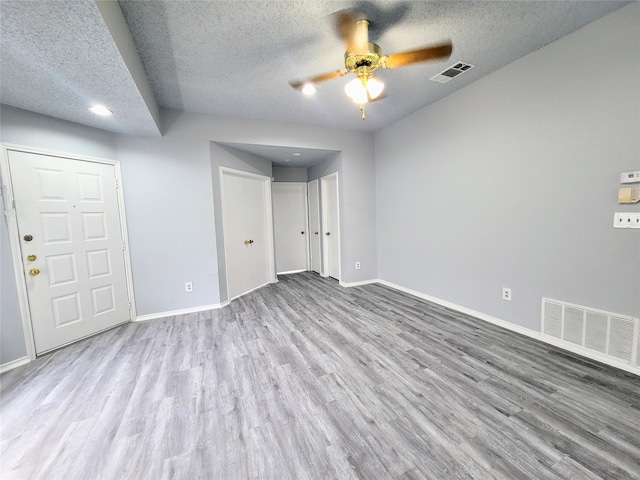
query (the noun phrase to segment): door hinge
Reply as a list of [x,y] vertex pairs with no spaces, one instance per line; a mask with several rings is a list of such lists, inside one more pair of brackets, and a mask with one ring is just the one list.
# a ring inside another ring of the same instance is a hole
[[129,300],[128,302],[128,309],[131,310],[132,308],[131,302]]
[[117,190],[119,187],[119,182],[117,178],[115,180],[115,186]]
[[126,247],[125,248],[125,244],[126,243],[122,242],[122,250],[125,251]]

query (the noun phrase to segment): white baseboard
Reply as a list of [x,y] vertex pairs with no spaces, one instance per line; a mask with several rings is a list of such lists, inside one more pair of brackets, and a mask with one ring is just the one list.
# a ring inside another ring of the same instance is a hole
[[498,318],[456,304],[383,280],[377,280],[378,283],[428,301],[471,316],[506,329],[557,347],[564,350],[589,358],[636,375],[640,375],[640,366],[635,366],[611,361],[608,357],[602,356],[578,346],[574,347],[568,346],[561,342],[557,342],[551,337],[545,336],[540,332],[526,328]]
[[8,362],[4,364],[0,365],[0,373],[3,373],[18,367],[26,364],[30,362],[31,360],[30,358],[25,356],[26,357],[19,358],[15,360]]
[[368,280],[352,282],[345,282],[341,281],[340,280],[339,285],[346,288],[358,286],[371,284],[376,283],[380,283],[380,279],[370,279]]
[[305,269],[301,269],[299,270],[285,271],[281,272],[277,272],[277,275],[283,275],[299,273],[308,271]]
[[146,321],[174,316],[200,312],[205,311],[222,308],[230,303],[227,301],[222,303],[201,306],[184,309],[141,315],[136,316],[134,320],[136,322]]

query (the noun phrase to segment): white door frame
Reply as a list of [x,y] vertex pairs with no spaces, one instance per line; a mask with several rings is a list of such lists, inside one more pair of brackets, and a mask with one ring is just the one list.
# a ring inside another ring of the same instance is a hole
[[[311,202],[309,200],[309,185],[316,183],[317,198],[315,199],[317,204],[317,209],[316,213],[318,221],[318,248],[320,256],[319,263],[319,271],[318,273],[322,275],[323,271],[322,250],[322,219],[321,214],[320,191],[320,182],[318,178],[307,183],[307,208],[310,209]],[[311,244],[312,234],[316,234],[311,231],[310,217],[311,217],[308,213],[307,218],[307,228],[309,232],[308,242],[309,260],[309,271],[313,271],[313,267],[311,258],[312,248]]]
[[222,218],[224,245],[225,265],[225,279],[227,287],[227,302],[231,301],[228,279],[229,277],[228,272],[229,268],[228,263],[228,243],[224,217],[225,207],[224,174],[232,174],[255,179],[262,180],[265,185],[265,202],[267,229],[267,245],[269,277],[271,283],[277,282],[275,263],[274,244],[274,239],[271,185],[272,180],[271,177],[226,167],[219,167],[220,175],[221,199]]
[[321,276],[325,277],[329,277],[329,273],[330,269],[329,264],[328,245],[328,241],[326,237],[327,223],[327,196],[322,192],[326,192],[326,181],[335,176],[336,184],[336,226],[338,230],[338,269],[340,280],[342,279],[341,270],[341,251],[340,220],[340,203],[339,184],[338,171],[320,178],[320,190],[322,217],[321,227],[322,231],[322,241],[321,246],[322,254],[322,269]]
[[73,160],[113,165],[116,177],[118,210],[121,229],[121,237],[123,241],[123,249],[129,306],[129,321],[135,320],[136,315],[127,226],[120,165],[119,161],[35,148],[18,145],[2,143],[0,147],[1,152],[0,161],[0,172],[5,209],[4,214],[7,219],[7,223],[15,277],[18,293],[19,305],[27,356],[33,361],[36,357],[36,351],[30,311],[28,304],[28,293],[23,266],[14,197],[9,166],[9,151],[13,151],[57,157]]

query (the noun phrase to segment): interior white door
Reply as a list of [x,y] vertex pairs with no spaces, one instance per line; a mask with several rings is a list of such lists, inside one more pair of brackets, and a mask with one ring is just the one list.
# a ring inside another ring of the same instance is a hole
[[267,200],[269,196],[267,191],[269,178],[236,172],[222,171],[223,223],[225,242],[227,281],[230,300],[270,282],[273,276],[272,259],[270,252],[273,247],[269,239],[271,233],[270,220],[268,215],[271,205]]
[[340,280],[340,259],[339,242],[340,244],[338,193],[338,177],[336,173],[321,178],[321,190],[323,218],[323,235],[324,270],[325,274],[335,279]]
[[131,320],[122,233],[119,211],[115,170],[114,165],[9,150],[8,154],[28,300],[36,353],[42,353]]
[[276,266],[277,273],[289,273],[306,271],[308,267],[308,247],[307,206],[307,183],[285,182],[277,182],[272,184],[272,192],[274,219]]
[[321,273],[321,245],[320,212],[319,183],[318,180],[314,180],[308,183],[309,229],[310,258],[311,268],[312,272]]
[[271,205],[267,205],[266,198],[266,192],[267,184],[264,179],[255,177],[247,177],[244,179],[245,193],[246,225],[247,237],[250,241],[246,248],[247,261],[250,268],[246,269],[246,275],[250,283],[247,287],[249,291],[270,282],[269,267],[269,249],[271,244],[268,240],[267,215],[267,209],[271,209]]

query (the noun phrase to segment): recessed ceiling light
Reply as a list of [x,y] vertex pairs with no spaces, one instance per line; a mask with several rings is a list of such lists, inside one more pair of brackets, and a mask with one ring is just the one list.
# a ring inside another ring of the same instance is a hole
[[113,114],[113,112],[107,108],[101,105],[95,105],[88,108],[93,113],[97,115],[104,116],[109,116]]
[[309,96],[314,94],[316,91],[316,87],[312,84],[306,84],[301,88],[301,92],[304,94]]
[[290,162],[290,159],[286,158],[288,159],[285,159],[285,162]]
[[302,155],[303,154],[299,152],[295,152],[291,154],[291,156],[298,157]]

